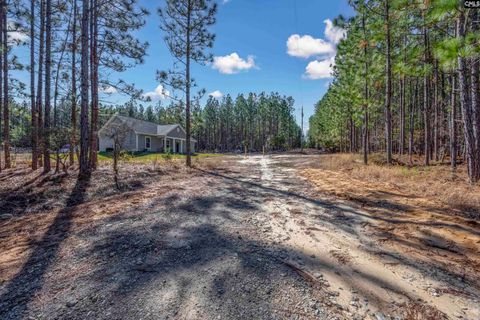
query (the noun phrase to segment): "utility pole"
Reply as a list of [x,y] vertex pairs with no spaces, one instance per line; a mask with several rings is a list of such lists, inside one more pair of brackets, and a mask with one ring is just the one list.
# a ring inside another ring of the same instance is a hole
[[302,104],[301,113],[301,135],[300,139],[301,145],[301,150],[303,153],[303,138],[304,130],[303,126],[304,122],[304,117],[303,106]]

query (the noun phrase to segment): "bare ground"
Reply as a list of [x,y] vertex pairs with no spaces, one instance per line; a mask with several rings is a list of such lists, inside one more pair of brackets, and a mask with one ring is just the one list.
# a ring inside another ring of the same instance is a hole
[[279,155],[268,157],[223,157],[209,160],[192,170],[180,169],[174,165],[154,171],[146,166],[124,168],[124,189],[119,191],[114,190],[108,168],[100,168],[88,182],[78,182],[70,176],[41,176],[18,168],[0,174],[0,319],[6,319],[375,319],[435,319],[448,318],[479,319],[480,286],[478,277],[480,229],[475,221],[442,212],[417,216],[393,198],[388,207],[383,204],[366,206],[351,199],[347,200],[326,191],[314,176],[320,172],[305,172],[320,158],[316,155]]

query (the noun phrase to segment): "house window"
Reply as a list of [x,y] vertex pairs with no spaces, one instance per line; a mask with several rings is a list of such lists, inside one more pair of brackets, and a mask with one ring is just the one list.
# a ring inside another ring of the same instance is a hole
[[170,141],[168,138],[166,141],[166,149],[169,150],[170,148]]
[[145,137],[145,148],[147,149],[151,149],[151,138],[149,137]]

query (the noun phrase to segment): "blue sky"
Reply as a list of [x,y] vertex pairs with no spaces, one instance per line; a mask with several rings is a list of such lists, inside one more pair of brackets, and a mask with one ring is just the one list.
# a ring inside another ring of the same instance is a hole
[[[308,118],[313,112],[314,104],[324,95],[330,80],[328,70],[335,53],[335,43],[341,38],[342,30],[327,26],[327,19],[333,20],[338,14],[351,15],[352,11],[345,0],[219,0],[217,22],[211,29],[216,35],[215,45],[211,52],[217,57],[215,62],[208,66],[194,65],[192,72],[200,87],[206,89],[207,93],[229,94],[234,97],[239,93],[275,91],[294,98],[297,118],[300,122],[300,107],[304,105],[305,125],[308,125]],[[139,38],[151,43],[144,63],[117,76],[142,89],[155,99],[160,99],[160,95],[153,93],[158,85],[155,77],[156,70],[165,70],[171,67],[173,61],[164,43],[162,34],[159,28],[159,20],[157,9],[164,1],[140,0],[140,4],[150,11],[146,26],[135,33]],[[103,99],[112,102],[123,102],[128,98],[116,93],[107,95],[103,94]],[[19,56],[25,56],[22,51]]]
[[[201,88],[205,88],[208,94],[217,91],[234,96],[240,93],[274,91],[294,97],[296,104],[296,112],[299,122],[301,105],[304,104],[305,126],[309,117],[313,112],[314,103],[322,97],[327,88],[330,78],[322,78],[315,80],[308,79],[305,74],[307,65],[314,60],[320,61],[327,58],[323,53],[316,55],[314,49],[308,59],[297,55],[307,55],[300,53],[294,56],[287,54],[287,41],[292,34],[309,35],[315,39],[325,39],[326,18],[331,20],[340,14],[349,15],[353,12],[345,0],[328,1],[324,0],[230,0],[225,3],[220,1],[216,24],[211,30],[217,35],[212,53],[218,57],[230,56],[222,61],[227,65],[223,71],[238,72],[233,74],[222,73],[211,66],[193,66],[193,75]],[[122,74],[122,78],[134,83],[146,92],[154,91],[158,84],[155,80],[155,70],[167,69],[171,66],[172,60],[165,45],[159,27],[159,20],[156,10],[159,5],[159,1],[143,0],[139,2],[148,9],[151,13],[144,28],[137,35],[151,44],[144,64]],[[237,53],[240,59],[245,61],[245,67],[249,67],[248,58],[250,55],[255,65],[249,69],[235,70],[228,70],[228,59],[233,60],[231,53]],[[296,44],[294,48],[302,50],[302,43]],[[112,94],[110,99],[122,99]]]

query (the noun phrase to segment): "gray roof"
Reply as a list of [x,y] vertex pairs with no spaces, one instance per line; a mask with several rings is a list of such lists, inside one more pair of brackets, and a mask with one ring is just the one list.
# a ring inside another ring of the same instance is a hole
[[[132,128],[135,132],[140,133],[144,133],[148,134],[157,135],[157,127],[158,125],[154,123],[133,118],[124,116],[116,115],[116,117],[120,119],[124,122],[125,122],[128,127]],[[172,125],[168,125],[169,128]]]
[[[167,136],[171,131],[177,127],[183,128],[178,124],[160,125],[154,123],[125,116],[118,115],[114,115],[112,118],[116,117],[125,122],[127,126],[131,128],[137,133],[150,135],[155,136]],[[196,141],[195,139],[191,139],[192,141]]]
[[162,135],[166,135],[179,125],[177,124],[173,124],[175,125],[158,125],[158,129],[157,134]]

